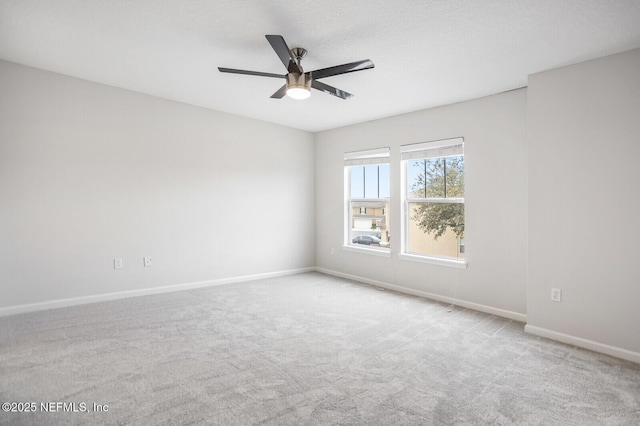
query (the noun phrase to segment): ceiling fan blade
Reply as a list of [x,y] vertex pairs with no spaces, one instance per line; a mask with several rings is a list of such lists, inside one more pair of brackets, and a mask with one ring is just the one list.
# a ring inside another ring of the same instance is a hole
[[286,84],[285,84],[272,95],[271,94],[271,98],[278,99],[279,99],[283,98],[286,94]]
[[303,73],[300,66],[296,59],[291,52],[285,41],[283,37],[279,35],[265,35],[265,36],[280,59],[289,72]]
[[341,65],[330,67],[308,72],[314,80],[316,79],[348,73],[367,69],[374,68],[374,65],[372,61],[368,59],[359,61]]
[[324,83],[314,80],[312,80],[311,86],[313,88],[345,100],[354,96],[353,94],[347,92],[328,85]]
[[219,67],[218,68],[219,72],[228,73],[241,74],[258,76],[269,77],[280,78],[284,78],[287,76],[285,75],[277,74],[261,72],[244,70]]

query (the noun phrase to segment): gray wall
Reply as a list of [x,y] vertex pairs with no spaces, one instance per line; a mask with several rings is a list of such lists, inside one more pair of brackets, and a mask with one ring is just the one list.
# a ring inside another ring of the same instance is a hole
[[[1,285],[0,308],[49,301],[297,269],[314,266],[314,189],[313,134],[177,103],[0,61],[0,279]],[[113,270],[113,257],[123,257],[124,269]],[[143,268],[143,256],[152,256],[153,267]]]
[[[640,168],[637,164],[640,154],[640,49],[533,75],[529,79],[528,102],[529,153],[528,158],[529,180],[529,235],[527,311],[529,331],[605,351],[610,346],[630,351],[629,358],[640,362],[640,281],[637,270],[640,236],[638,209],[640,205]],[[559,303],[550,301],[551,287],[562,289],[563,300]]]
[[[316,265],[330,272],[357,276],[413,292],[446,300],[455,299],[466,306],[524,320],[526,311],[527,188],[526,181],[526,90],[522,89],[475,100],[337,129],[316,134]],[[467,223],[465,241],[468,268],[464,270],[398,259],[400,227],[400,186],[399,145],[456,137],[465,139],[465,207]],[[344,152],[385,146],[391,147],[391,258],[385,258],[342,250],[344,222],[343,159]]]

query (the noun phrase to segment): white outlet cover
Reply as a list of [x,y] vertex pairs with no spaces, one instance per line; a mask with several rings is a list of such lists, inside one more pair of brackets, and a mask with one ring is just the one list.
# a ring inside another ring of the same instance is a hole
[[562,291],[561,289],[553,288],[551,290],[551,300],[553,301],[560,302],[562,298]]
[[143,258],[144,266],[147,267],[151,267],[152,265],[152,258],[150,257],[145,257]]
[[114,258],[114,269],[122,269],[123,267],[123,263],[122,258]]

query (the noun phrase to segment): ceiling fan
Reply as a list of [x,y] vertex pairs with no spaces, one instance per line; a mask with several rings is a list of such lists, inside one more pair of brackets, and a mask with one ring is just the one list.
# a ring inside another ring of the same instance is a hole
[[310,96],[311,88],[324,92],[342,99],[348,99],[355,95],[317,81],[322,78],[373,68],[373,62],[368,59],[341,65],[320,69],[314,71],[304,72],[300,62],[307,53],[307,49],[299,48],[289,49],[283,37],[279,35],[265,35],[267,39],[278,56],[287,69],[287,74],[278,74],[218,67],[219,72],[251,75],[286,79],[286,83],[271,96],[271,98],[280,99],[287,95],[294,99],[305,99]]

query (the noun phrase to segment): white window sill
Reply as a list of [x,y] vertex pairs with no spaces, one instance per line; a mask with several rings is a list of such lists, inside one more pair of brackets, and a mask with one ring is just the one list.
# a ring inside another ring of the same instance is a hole
[[466,260],[460,260],[428,256],[402,253],[398,254],[398,258],[403,260],[412,261],[431,264],[462,269],[467,269],[467,264]]
[[343,250],[348,251],[359,253],[366,254],[383,257],[391,257],[390,249],[380,249],[372,248],[358,247],[350,245],[343,245],[342,248]]

